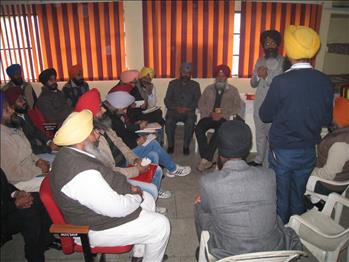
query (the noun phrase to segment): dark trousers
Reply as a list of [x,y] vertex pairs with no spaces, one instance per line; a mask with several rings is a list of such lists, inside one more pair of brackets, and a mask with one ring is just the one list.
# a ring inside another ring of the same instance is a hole
[[166,117],[166,121],[165,123],[167,139],[168,143],[168,147],[174,147],[174,145],[175,131],[177,122],[183,122],[184,124],[184,140],[183,147],[188,148],[189,148],[193,136],[195,125],[196,120],[196,116],[195,112],[183,113],[178,113],[175,111],[168,111]]
[[[212,161],[215,152],[217,148],[216,138],[217,136],[217,132],[216,132],[219,128],[226,120],[224,119],[220,119],[219,121],[215,121],[210,117],[205,117],[207,118],[202,118],[198,123],[195,129],[195,132],[199,148],[200,156],[205,159],[209,161]],[[212,135],[210,141],[208,141],[208,136],[207,138],[206,132],[210,129],[214,129],[215,131]]]
[[51,221],[45,209],[40,201],[38,193],[32,193],[34,199],[34,203],[30,208],[24,209],[18,209],[14,212],[10,213],[1,223],[3,223],[2,227],[6,232],[6,234],[10,236],[17,233],[21,233],[24,239],[25,245],[25,255],[26,259],[30,262],[45,262],[44,252],[52,241],[53,237],[49,232],[49,228],[51,224]]
[[306,188],[306,184],[313,169],[316,161],[315,148],[310,148],[306,149],[272,149],[269,154],[269,161],[270,167],[275,171],[277,187],[277,212],[285,224],[288,222],[291,215],[304,213],[306,209],[304,201],[304,195]]

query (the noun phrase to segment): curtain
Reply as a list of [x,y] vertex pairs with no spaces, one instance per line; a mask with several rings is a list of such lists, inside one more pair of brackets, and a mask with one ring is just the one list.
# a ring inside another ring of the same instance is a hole
[[[274,29],[280,32],[282,36],[286,27],[291,24],[294,25],[303,25],[311,27],[316,31],[319,31],[322,9],[322,5],[312,4],[289,3],[271,2],[259,2],[243,1],[241,8],[241,28],[240,43],[239,66],[239,77],[247,78],[252,75],[254,65],[257,59],[263,55],[263,50],[259,41],[261,32],[271,29]],[[285,51],[282,43],[280,47],[281,53],[285,56]]]
[[70,3],[54,4],[36,5],[35,8],[39,18],[40,30],[40,35],[42,46],[42,52],[44,67],[54,67],[57,71],[59,80],[68,80],[68,70],[70,66],[77,63],[82,65],[84,77],[89,80],[94,80],[117,79],[119,75],[125,68],[124,24],[123,7],[122,1],[117,2],[83,3]]
[[144,45],[144,62],[145,66],[154,68],[157,77],[161,77],[165,78],[178,76],[180,64],[185,61],[193,63],[193,77],[212,77],[214,67],[218,64],[227,64],[232,68],[234,24],[234,1],[211,1],[207,0],[171,1],[164,1],[148,0],[143,2],[143,23]]

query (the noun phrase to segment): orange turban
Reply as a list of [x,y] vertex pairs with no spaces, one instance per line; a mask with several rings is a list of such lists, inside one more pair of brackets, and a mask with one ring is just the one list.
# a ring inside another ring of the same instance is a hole
[[333,109],[333,118],[336,124],[340,127],[345,127],[349,126],[349,100],[344,98],[345,97],[338,97],[335,101],[335,105]]
[[99,90],[95,88],[93,88],[82,95],[79,99],[75,107],[75,112],[80,112],[87,109],[91,111],[94,117],[95,117],[98,112],[100,111],[101,105],[101,98]]
[[78,64],[74,64],[76,65],[73,65],[69,68],[68,73],[69,73],[69,77],[72,79],[73,78],[80,72],[82,73],[82,66]]

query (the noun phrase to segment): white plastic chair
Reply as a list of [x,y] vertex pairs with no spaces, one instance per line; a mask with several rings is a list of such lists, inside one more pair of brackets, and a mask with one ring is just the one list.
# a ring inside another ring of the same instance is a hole
[[[315,187],[318,182],[323,182],[330,185],[335,186],[339,186],[337,187],[343,188],[343,186],[346,186],[345,190],[342,192],[341,196],[345,198],[347,193],[349,189],[349,180],[345,181],[338,181],[328,180],[315,176],[310,176],[307,183],[305,195],[309,195],[312,203],[315,203],[321,200],[325,201],[326,202],[328,198],[328,195],[323,195],[315,192]],[[342,211],[343,206],[341,205],[336,207],[335,208],[335,220],[338,224],[339,222],[339,218]]]
[[210,236],[208,231],[202,231],[201,235],[199,255],[199,262],[243,262],[278,262],[295,261],[301,256],[307,256],[306,252],[298,251],[280,251],[260,252],[250,253],[239,255],[231,256],[220,260],[216,260],[210,253],[208,249],[208,241]]
[[[331,193],[328,198],[322,212],[313,209],[301,215],[302,216],[296,215],[292,216],[287,226],[293,228],[300,238],[302,242],[311,253],[320,261],[333,262],[337,261],[340,251],[348,247],[349,241],[349,228],[344,228],[337,222],[331,218],[335,205],[340,205],[349,207],[349,200],[335,193]],[[335,219],[339,221],[341,214],[337,213],[340,216]],[[347,256],[349,255],[349,251],[347,251]]]

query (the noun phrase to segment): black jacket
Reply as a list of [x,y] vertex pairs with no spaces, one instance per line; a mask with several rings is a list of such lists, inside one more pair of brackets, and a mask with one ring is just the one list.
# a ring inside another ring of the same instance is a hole
[[52,152],[51,148],[47,145],[48,139],[41,131],[36,128],[31,120],[28,115],[29,114],[23,114],[23,118],[19,116],[21,126],[24,133],[29,142],[30,142],[32,150],[34,154],[39,154],[50,153]]

